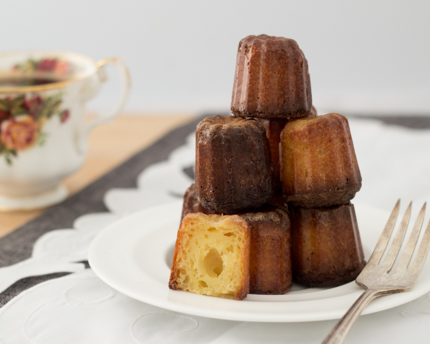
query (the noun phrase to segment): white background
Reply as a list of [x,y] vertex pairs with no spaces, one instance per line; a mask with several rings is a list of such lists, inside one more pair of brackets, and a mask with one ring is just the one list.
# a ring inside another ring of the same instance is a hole
[[[75,0],[71,1],[47,0],[2,0],[0,28],[2,33],[1,49],[5,51],[29,49],[57,49],[75,51],[97,58],[120,56],[126,61],[132,73],[133,89],[126,111],[180,111],[227,110],[230,105],[237,47],[240,40],[250,34],[266,34],[292,38],[297,41],[308,59],[315,105],[319,108],[350,113],[365,111],[419,114],[430,113],[430,1],[363,0],[359,1],[312,1],[308,0],[282,1],[220,0],[216,1],[194,0],[159,0],[155,1],[131,0]],[[107,106],[114,95],[114,88],[108,88],[93,106]]]

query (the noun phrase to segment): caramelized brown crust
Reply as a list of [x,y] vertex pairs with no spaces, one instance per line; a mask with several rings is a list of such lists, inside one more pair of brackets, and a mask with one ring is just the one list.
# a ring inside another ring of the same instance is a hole
[[[244,299],[249,292],[249,267],[251,234],[250,227],[247,222],[237,215],[224,216],[218,215],[206,215],[201,213],[189,214],[184,218],[178,231],[169,282],[169,289],[187,291],[199,294],[215,296],[232,296],[238,300]],[[205,266],[205,259],[210,253],[211,247],[222,253],[221,260],[222,272],[217,276],[208,276],[208,270]],[[214,236],[216,231],[221,232],[215,240]],[[210,286],[201,283],[205,278]],[[229,249],[230,244],[234,248]]]
[[272,178],[273,168],[269,145],[264,128],[258,121],[230,116],[217,116],[206,118],[198,124],[196,132],[196,193],[203,207],[218,212],[232,213],[243,210],[257,208],[266,203],[272,196]]
[[273,164],[273,176],[274,188],[275,192],[281,192],[280,170],[279,147],[280,139],[280,135],[283,129],[287,123],[289,119],[266,119],[258,118],[257,120],[262,123],[265,128],[267,137],[269,141],[270,148]]
[[201,204],[196,194],[196,190],[195,183],[194,183],[190,185],[190,186],[186,191],[184,195],[183,206],[181,218],[181,222],[186,215],[190,213],[197,213],[199,212],[205,214],[217,214],[214,211],[204,208]]
[[307,60],[298,45],[294,40],[281,37],[276,37],[264,35],[258,36],[249,36],[241,40],[238,47],[237,60],[232,99],[231,110],[235,116],[269,118],[298,118],[306,115],[311,111],[312,101],[310,79]]
[[252,213],[248,213],[239,215],[251,226],[250,274],[250,294],[284,294],[291,288],[292,284],[291,247],[290,222],[287,213],[279,209],[272,209],[267,211]]
[[339,114],[332,113],[327,115],[293,121],[287,123],[281,134],[280,151],[281,173],[280,171],[283,193],[289,205],[309,208],[326,207],[347,203],[354,197],[356,192],[361,189],[361,176],[356,157],[347,119]]
[[[276,119],[278,118],[269,119],[257,118],[258,121],[263,124],[265,128],[267,137],[269,141],[270,148],[274,169],[273,180],[274,178],[274,192],[281,192],[280,167],[280,137],[281,133],[285,126],[289,121],[288,119]],[[311,111],[305,118],[312,118],[317,116],[317,111],[313,105]]]
[[284,211],[288,214],[289,214],[288,210],[288,206],[282,194],[283,193],[277,193],[271,198],[272,199],[268,201],[267,206],[272,207],[278,208]]
[[330,208],[307,209],[289,207],[292,230],[292,260],[294,281],[309,287],[334,287],[352,281],[357,277],[365,265],[363,252],[353,204],[348,204]]
[[[198,213],[198,212],[209,215],[211,214],[226,215],[233,215],[225,212],[215,212],[211,210],[204,208],[201,204],[195,192],[195,184],[193,183],[186,191],[184,195],[184,200],[181,219],[181,222],[186,215],[193,213]],[[278,208],[284,211],[288,214],[288,207],[281,193],[277,193],[266,204],[257,211],[262,211],[268,207],[273,208]],[[239,215],[239,212],[235,213]]]

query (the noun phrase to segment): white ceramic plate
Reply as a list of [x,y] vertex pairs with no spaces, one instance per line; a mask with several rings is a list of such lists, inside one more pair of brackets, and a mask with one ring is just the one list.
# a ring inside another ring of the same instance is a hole
[[[89,262],[96,274],[106,283],[120,292],[133,298],[162,308],[199,316],[228,320],[262,322],[302,322],[335,319],[341,318],[345,312],[363,291],[353,282],[334,288],[316,288],[302,289],[294,286],[290,292],[284,295],[271,296],[267,295],[248,295],[246,299],[239,301],[199,295],[180,291],[173,291],[168,288],[170,269],[182,206],[182,202],[178,201],[138,212],[128,216],[109,226],[94,239],[89,251]],[[368,259],[390,214],[379,210],[359,205],[355,205],[365,255]],[[417,298],[430,290],[430,267],[428,261],[413,291],[384,297],[372,302],[365,310],[364,314],[374,313],[400,305]]]

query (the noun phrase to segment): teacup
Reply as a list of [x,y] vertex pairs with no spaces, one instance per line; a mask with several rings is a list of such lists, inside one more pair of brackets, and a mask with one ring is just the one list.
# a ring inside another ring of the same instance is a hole
[[[99,61],[76,53],[56,51],[29,51],[0,54],[0,210],[19,210],[45,207],[59,202],[67,197],[67,191],[60,183],[62,179],[80,168],[86,156],[87,137],[92,128],[101,123],[109,121],[122,110],[130,89],[130,78],[127,68],[120,58],[111,58]],[[116,67],[121,85],[118,103],[110,112],[98,115],[96,119],[88,124],[84,124],[84,104],[99,92],[102,83],[106,81],[105,67],[108,63]]]

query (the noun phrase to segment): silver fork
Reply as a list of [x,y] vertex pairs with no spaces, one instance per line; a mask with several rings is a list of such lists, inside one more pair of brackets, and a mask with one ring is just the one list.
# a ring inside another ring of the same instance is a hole
[[321,344],[338,344],[343,343],[353,324],[368,304],[374,299],[378,297],[411,290],[422,270],[430,247],[430,221],[427,227],[413,262],[411,264],[411,259],[415,250],[423,222],[425,213],[426,203],[422,207],[416,221],[409,239],[399,260],[398,264],[394,273],[389,274],[393,267],[403,242],[408,225],[411,213],[412,201],[409,205],[404,215],[391,246],[385,258],[381,263],[381,260],[390,240],[399,211],[400,204],[400,200],[398,200],[380,237],[372,255],[365,267],[357,278],[356,283],[365,290],[340,320],[330,333]]

